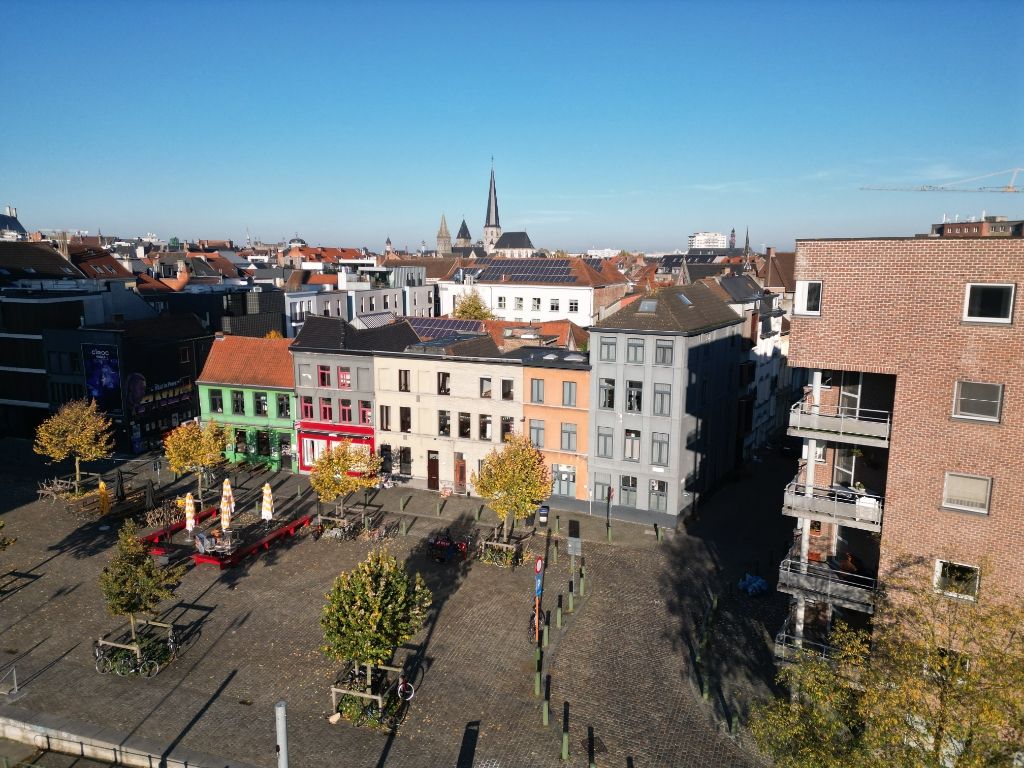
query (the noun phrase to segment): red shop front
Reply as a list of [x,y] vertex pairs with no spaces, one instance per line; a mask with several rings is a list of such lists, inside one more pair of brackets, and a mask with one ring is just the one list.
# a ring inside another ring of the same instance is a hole
[[356,445],[366,445],[371,453],[375,451],[374,430],[372,426],[351,424],[336,424],[304,420],[299,422],[297,430],[300,472],[309,472],[321,453],[336,444],[346,440]]

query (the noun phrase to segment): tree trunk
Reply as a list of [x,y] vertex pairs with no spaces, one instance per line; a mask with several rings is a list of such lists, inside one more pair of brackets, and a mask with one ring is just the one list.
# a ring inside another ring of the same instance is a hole
[[199,505],[200,512],[203,510],[202,481],[202,468],[197,473],[197,494]]
[[80,492],[80,457],[76,455],[75,458],[75,491],[76,497]]
[[510,540],[514,523],[514,515],[512,511],[506,512],[505,525],[505,541],[507,544]]

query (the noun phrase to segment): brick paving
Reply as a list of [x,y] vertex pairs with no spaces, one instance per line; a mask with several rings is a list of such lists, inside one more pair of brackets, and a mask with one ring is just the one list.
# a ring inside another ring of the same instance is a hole
[[[545,729],[533,690],[534,653],[527,636],[534,581],[529,567],[508,571],[474,561],[456,567],[436,564],[419,554],[422,541],[432,529],[472,525],[479,500],[450,499],[437,519],[435,494],[398,488],[382,491],[372,503],[394,514],[402,497],[413,495],[406,511],[418,515],[407,536],[390,542],[392,552],[423,573],[435,595],[428,626],[400,655],[418,661],[417,692],[406,720],[395,735],[326,723],[335,668],[320,654],[319,614],[332,579],[367,555],[368,543],[297,537],[236,569],[191,568],[166,616],[199,630],[185,654],[151,681],[97,675],[91,661],[91,639],[118,627],[119,620],[106,614],[96,582],[116,534],[95,524],[82,527],[54,507],[34,501],[35,477],[49,473],[15,441],[0,442],[1,480],[11,490],[3,508],[8,534],[19,539],[0,561],[0,664],[16,663],[25,694],[13,706],[67,716],[159,742],[258,765],[275,766],[273,704],[281,698],[288,702],[291,763],[300,766],[558,766],[563,704],[568,703],[572,765],[586,765],[588,728],[594,728],[597,766],[759,765],[746,736],[728,737],[721,701],[744,707],[770,690],[770,639],[786,607],[776,594],[744,602],[728,588],[745,570],[758,569],[771,576],[768,550],[784,546],[789,526],[778,518],[781,490],[793,466],[771,459],[706,502],[699,522],[659,544],[651,527],[615,524],[613,545],[605,542],[604,518],[580,517],[589,585],[561,632],[553,628],[544,668],[550,676],[551,724]],[[708,587],[721,594],[710,702],[701,699],[686,644]],[[553,610],[558,591],[567,592],[569,566],[562,541],[557,565],[548,560],[545,605]],[[314,505],[311,495],[293,499],[296,477],[275,477],[276,490],[293,505]],[[267,476],[243,477],[240,492],[254,494]],[[486,510],[481,525],[488,529],[496,520]],[[533,537],[533,550],[544,550],[543,537]],[[562,535],[570,514],[562,514]]]

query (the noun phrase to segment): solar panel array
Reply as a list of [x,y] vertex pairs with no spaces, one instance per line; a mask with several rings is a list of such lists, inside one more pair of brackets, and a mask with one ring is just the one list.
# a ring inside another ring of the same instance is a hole
[[440,338],[462,333],[484,333],[483,321],[477,320],[428,317],[406,317],[407,320],[421,340]]
[[476,279],[481,282],[533,282],[557,284],[569,284],[577,282],[572,272],[570,259],[496,259],[487,264]]

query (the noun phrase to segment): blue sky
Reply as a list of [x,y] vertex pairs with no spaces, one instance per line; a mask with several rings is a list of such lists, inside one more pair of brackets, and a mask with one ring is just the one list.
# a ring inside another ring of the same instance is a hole
[[312,243],[380,248],[388,235],[398,247],[433,241],[442,211],[453,233],[464,215],[475,238],[482,234],[490,158],[494,157],[503,229],[527,229],[537,247],[666,250],[684,246],[690,231],[750,228],[752,245],[789,249],[795,237],[910,235],[948,216],[999,213],[1024,218],[1024,195],[864,192],[858,186],[941,183],[1024,165],[1024,2],[518,2],[314,3],[292,2],[8,2],[0,58],[6,104],[0,112],[0,202],[14,204],[28,228],[79,228],[108,233],[243,239],[246,229],[268,241],[297,232]]

